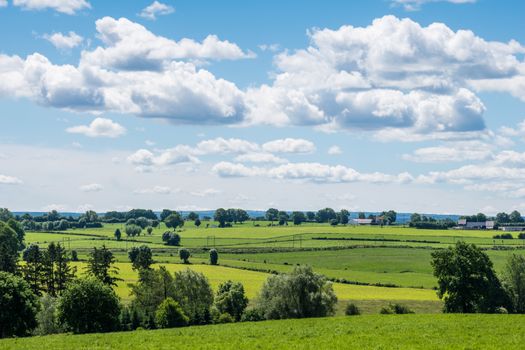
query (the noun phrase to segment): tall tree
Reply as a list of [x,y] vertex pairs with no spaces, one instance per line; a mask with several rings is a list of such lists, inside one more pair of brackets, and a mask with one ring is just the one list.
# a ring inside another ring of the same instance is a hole
[[110,286],[115,286],[117,281],[123,280],[115,276],[118,275],[118,268],[114,266],[116,260],[111,251],[109,250],[104,245],[100,248],[94,247],[90,254],[87,264],[87,270],[88,274],[92,275],[103,283]]
[[525,257],[521,255],[513,254],[508,258],[503,274],[503,285],[511,300],[513,305],[513,311],[521,314],[525,313]]
[[278,218],[279,210],[274,208],[271,208],[266,211],[265,216],[267,220],[272,222],[277,220]]
[[16,232],[18,243],[18,250],[20,251],[24,249],[25,247],[24,241],[25,235],[25,231],[22,225],[17,221],[13,219],[11,219],[7,221],[7,225]]
[[487,254],[474,245],[459,241],[455,246],[433,252],[431,263],[438,281],[438,296],[444,300],[444,312],[473,313],[478,312],[487,313],[493,312],[499,307],[509,307],[509,301],[494,271],[492,263]]
[[139,247],[134,247],[129,251],[128,256],[132,264],[133,270],[139,270],[150,269],[153,262],[152,252],[150,247],[146,245],[143,245]]
[[43,262],[42,275],[45,282],[45,289],[47,293],[54,297],[61,294],[65,289],[68,283],[75,278],[76,268],[71,266],[67,253],[64,247],[58,243],[56,244],[52,242],[44,253],[42,258]]
[[8,225],[0,220],[0,271],[3,271],[12,273],[16,272],[17,268],[18,254],[19,242],[15,231]]
[[35,244],[31,244],[23,253],[23,259],[25,262],[25,264],[21,266],[21,270],[23,278],[27,282],[31,289],[36,295],[40,296],[45,289],[44,276],[44,254],[42,250],[40,250],[39,246]]
[[202,274],[189,269],[188,269],[175,273],[174,290],[175,295],[174,299],[179,303],[190,320],[190,324],[201,324],[208,323],[211,317],[210,310],[213,303],[213,292],[207,278]]
[[176,212],[170,214],[164,221],[167,227],[170,228],[177,229],[175,228],[180,227],[184,226],[184,221],[180,214]]
[[227,212],[224,208],[220,208],[216,210],[214,214],[214,220],[219,222],[219,226],[222,227],[224,227],[226,223],[230,221],[229,218],[229,216]]

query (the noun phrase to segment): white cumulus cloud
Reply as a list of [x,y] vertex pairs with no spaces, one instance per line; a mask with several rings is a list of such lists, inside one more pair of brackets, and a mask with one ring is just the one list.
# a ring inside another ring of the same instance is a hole
[[11,176],[5,175],[0,174],[0,184],[7,184],[9,185],[20,184],[24,183],[19,178]]
[[104,137],[115,138],[123,135],[126,133],[126,129],[121,125],[109,119],[103,118],[96,118],[88,125],[81,125],[68,128],[65,130],[69,133],[73,133],[82,134],[89,137]]
[[73,15],[77,12],[84,9],[90,9],[91,7],[90,3],[85,0],[13,0],[13,5],[20,7],[26,10],[40,10],[51,9],[63,14]]
[[284,139],[279,139],[267,142],[262,145],[262,149],[267,152],[274,153],[311,153],[315,152],[316,148],[315,144],[313,142],[303,139],[286,138]]
[[72,31],[67,34],[60,33],[46,34],[42,37],[47,40],[51,43],[57,48],[62,50],[75,48],[83,42],[83,37],[79,35]]
[[330,155],[338,155],[342,154],[342,151],[340,147],[336,145],[334,145],[329,148],[327,152]]
[[155,20],[157,16],[162,15],[167,15],[175,12],[175,10],[172,6],[162,3],[158,1],[154,1],[154,2],[142,10],[139,14],[140,17],[143,17],[151,20]]

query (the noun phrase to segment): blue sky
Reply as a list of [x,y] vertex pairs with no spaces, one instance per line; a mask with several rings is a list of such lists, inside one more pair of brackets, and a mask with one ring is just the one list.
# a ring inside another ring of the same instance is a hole
[[392,209],[405,212],[464,213],[525,210],[525,44],[522,2],[476,0],[295,1],[188,1],[0,0],[0,61],[0,206],[18,210],[123,210],[133,207],[188,209],[213,209],[220,206],[262,210],[272,205],[286,210],[311,210],[326,206],[369,211]]

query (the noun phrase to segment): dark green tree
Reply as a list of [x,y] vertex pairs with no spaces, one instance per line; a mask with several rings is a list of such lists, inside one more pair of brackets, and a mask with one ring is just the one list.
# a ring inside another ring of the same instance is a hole
[[201,225],[201,220],[198,218],[197,218],[194,223],[195,226],[198,227]]
[[176,229],[176,228],[184,226],[184,221],[180,214],[176,212],[174,212],[165,219],[164,221],[167,227],[170,228]]
[[139,236],[142,230],[143,229],[139,226],[135,224],[126,224],[125,228],[125,232],[128,237],[132,237]]
[[154,263],[153,258],[152,252],[150,247],[146,245],[143,245],[139,247],[134,247],[128,252],[128,256],[132,264],[133,269],[136,270],[150,269],[152,264]]
[[217,293],[215,297],[215,301],[214,305],[219,312],[219,314],[227,313],[233,317],[235,321],[239,321],[246,308],[248,304],[248,298],[246,297],[243,285],[239,282],[233,282],[229,280],[220,284],[218,288]]
[[114,237],[115,237],[117,241],[120,241],[122,236],[122,234],[119,228],[117,228],[114,233]]
[[39,305],[37,297],[31,290],[30,286],[21,278],[10,273],[0,271],[0,338],[16,336],[26,336],[37,326],[36,315],[38,311]]
[[194,221],[198,219],[199,217],[200,216],[196,213],[192,211],[193,212],[191,212],[187,215],[187,219],[191,221]]
[[458,313],[492,313],[499,307],[509,308],[509,301],[494,271],[492,262],[486,254],[474,245],[459,241],[455,246],[433,252],[431,262],[435,275],[438,280],[438,296],[444,300],[444,311]]
[[123,280],[117,277],[118,273],[118,268],[114,266],[116,260],[111,251],[109,250],[104,245],[100,248],[94,247],[90,253],[89,258],[87,264],[87,269],[88,274],[96,278],[106,285],[111,286],[116,286],[116,282],[121,280]]
[[57,313],[59,321],[64,325],[66,329],[76,333],[89,333],[114,331],[119,329],[120,304],[119,299],[111,287],[103,283],[99,279],[92,277],[77,280],[69,285],[60,298],[57,307]]
[[189,259],[191,256],[191,255],[188,249],[184,248],[180,248],[182,249],[179,249],[179,256],[181,260],[183,260],[184,263],[187,264],[189,263]]
[[219,222],[219,227],[225,227],[226,223],[229,222],[230,222],[230,218],[227,212],[224,208],[220,208],[216,210],[214,214],[214,220],[218,222]]
[[291,217],[294,224],[295,225],[299,225],[304,222],[306,221],[306,217],[304,213],[299,211],[293,211]]
[[25,264],[21,266],[21,270],[23,278],[27,282],[34,294],[40,296],[45,289],[44,272],[45,268],[44,263],[44,252],[35,244],[31,244],[23,253],[23,259],[25,262]]
[[210,264],[213,265],[217,265],[219,257],[218,252],[216,249],[211,249],[209,253],[210,253]]
[[42,273],[43,275],[42,279],[45,284],[45,291],[51,296],[55,297],[60,294],[65,290],[67,284],[75,278],[76,268],[72,267],[66,251],[64,247],[58,243],[53,243],[53,242],[48,245],[48,249],[43,252],[43,269]]
[[0,271],[3,271],[13,273],[17,271],[18,251],[19,246],[19,242],[15,231],[7,224],[1,221],[0,222]]
[[24,241],[25,235],[25,231],[22,225],[17,221],[13,219],[10,219],[7,223],[8,226],[15,231],[17,237],[18,243],[18,250],[20,251],[24,249],[25,247]]
[[163,209],[160,215],[160,220],[163,221],[169,216],[173,213],[174,213],[174,211],[167,209]]
[[180,235],[174,232],[166,231],[168,232],[164,232],[162,236],[162,240],[167,244],[165,245],[174,246],[180,246],[180,242],[181,240]]
[[519,211],[514,210],[509,216],[509,219],[511,223],[522,223],[525,221],[521,215]]
[[271,208],[267,210],[265,214],[266,220],[273,222],[274,221],[278,220],[279,209]]

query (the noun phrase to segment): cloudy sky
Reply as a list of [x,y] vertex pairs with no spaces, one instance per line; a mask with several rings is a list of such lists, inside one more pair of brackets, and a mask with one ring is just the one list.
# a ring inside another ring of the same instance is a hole
[[525,210],[525,1],[453,0],[300,1],[190,1],[0,0],[0,206],[16,210],[107,211],[133,208],[214,209],[220,206],[262,210],[272,206],[289,210],[311,210],[326,206],[369,211],[388,209],[406,212],[465,213]]

